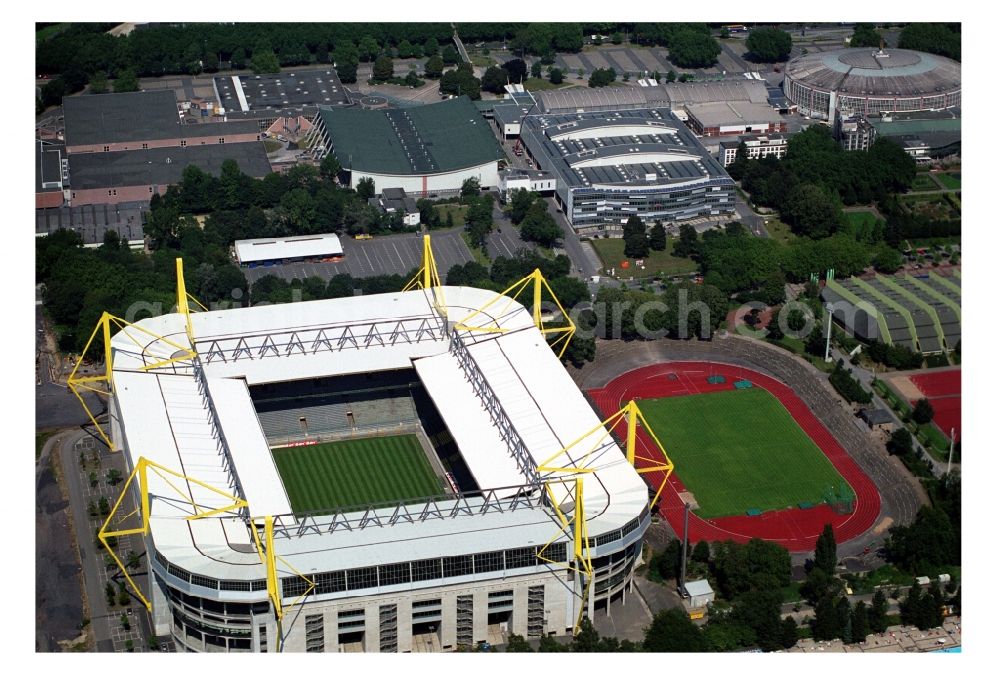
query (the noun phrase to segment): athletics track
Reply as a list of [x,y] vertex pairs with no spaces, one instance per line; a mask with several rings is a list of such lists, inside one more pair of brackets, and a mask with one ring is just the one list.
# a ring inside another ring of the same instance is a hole
[[[854,511],[848,515],[837,514],[827,505],[803,509],[797,507],[766,512],[758,516],[730,516],[705,520],[691,512],[689,527],[690,542],[731,540],[745,542],[754,537],[775,542],[794,552],[812,551],[825,524],[832,523],[837,542],[845,542],[860,536],[872,526],[880,511],[880,497],[874,484],[796,394],[787,385],[753,370],[721,363],[684,361],[657,364],[636,369],[617,377],[604,387],[588,391],[588,395],[607,418],[631,400],[678,396],[732,389],[734,380],[746,379],[775,396],[828,458],[854,491],[857,498]],[[660,500],[660,512],[679,536],[683,533],[683,503],[679,494],[686,490],[678,475],[684,472],[676,467]],[[641,456],[656,458],[659,454],[651,440],[640,427],[638,432],[637,465],[645,465]],[[661,484],[662,472],[644,474],[655,488]],[[706,382],[709,375],[726,376],[726,383],[713,385]],[[625,424],[622,420],[615,431],[620,440],[624,438]],[[670,439],[661,439],[669,456]]]

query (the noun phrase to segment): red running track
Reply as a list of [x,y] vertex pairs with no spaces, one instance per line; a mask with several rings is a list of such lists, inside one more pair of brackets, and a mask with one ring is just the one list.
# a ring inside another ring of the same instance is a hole
[[[793,508],[766,512],[759,516],[731,516],[703,520],[692,511],[689,526],[690,542],[732,540],[743,543],[754,537],[778,543],[793,552],[812,551],[825,524],[832,523],[837,542],[846,542],[863,534],[875,521],[880,511],[880,496],[874,484],[810,410],[787,385],[756,371],[726,364],[707,362],[671,362],[644,367],[621,375],[602,388],[588,391],[589,395],[606,417],[616,412],[630,400],[688,395],[732,389],[734,380],[745,379],[768,391],[780,401],[853,489],[857,497],[854,512],[839,515],[826,505],[805,509]],[[678,535],[683,532],[683,503],[679,495],[685,488],[675,469],[660,501],[660,512]],[[640,426],[638,433],[637,464],[644,466],[651,464],[638,456],[654,457],[655,445]],[[655,488],[661,484],[662,472],[645,474]],[[710,385],[706,380],[709,375],[726,376],[725,384]],[[625,424],[623,420],[614,432],[624,439]],[[669,455],[670,439],[661,439]]]

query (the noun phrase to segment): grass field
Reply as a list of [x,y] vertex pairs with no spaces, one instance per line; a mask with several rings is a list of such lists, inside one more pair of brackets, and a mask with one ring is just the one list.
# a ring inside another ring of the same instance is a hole
[[443,494],[440,485],[415,435],[396,436],[349,440],[299,447],[272,449],[273,456],[294,512],[333,510],[338,507],[358,505]]
[[791,227],[787,224],[775,218],[769,218],[766,223],[766,228],[771,238],[782,244],[788,244],[798,239],[798,236],[791,232]]
[[672,275],[689,274],[698,270],[698,265],[689,258],[680,258],[670,255],[675,239],[667,238],[667,248],[663,251],[651,251],[649,256],[645,258],[645,270],[641,269],[634,265],[625,270],[620,268],[620,263],[625,259],[624,252],[624,240],[619,238],[599,238],[589,241],[601,259],[604,268],[616,268],[620,276],[627,277],[644,278],[653,277],[660,273],[668,276]]
[[764,511],[794,507],[803,502],[820,503],[828,486],[838,490],[844,481],[831,463],[775,397],[763,389],[753,388],[640,401],[640,408],[675,464],[678,477],[694,495],[700,507],[696,513],[703,518],[742,515],[752,508]]
[[939,173],[935,175],[937,179],[946,189],[957,190],[961,188],[961,174],[958,172],[954,173]]

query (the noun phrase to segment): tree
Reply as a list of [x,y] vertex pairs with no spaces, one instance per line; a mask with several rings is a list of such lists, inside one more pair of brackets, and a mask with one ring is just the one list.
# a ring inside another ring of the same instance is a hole
[[911,414],[913,421],[919,425],[928,424],[933,420],[934,414],[934,409],[930,402],[927,398],[921,398],[916,403]]
[[423,46],[423,52],[424,56],[429,57],[437,56],[439,54],[440,50],[439,42],[435,37],[431,36],[425,42]]
[[908,49],[927,52],[944,56],[959,61],[961,60],[961,23],[911,23],[901,30],[898,39],[898,47],[902,49]]
[[139,84],[136,76],[135,71],[126,69],[118,73],[114,83],[114,90],[116,93],[135,92],[139,91]]
[[532,63],[530,70],[532,78],[541,78],[542,74],[542,64],[540,60],[537,60]]
[[675,35],[669,46],[669,57],[671,62],[682,68],[708,68],[715,64],[717,58],[721,51],[721,47],[710,34],[698,31],[684,30]]
[[451,66],[455,65],[459,62],[460,56],[455,46],[449,43],[442,50],[441,54],[443,61],[446,66]]
[[667,82],[673,82],[677,80],[677,75],[675,71],[671,69],[666,74],[665,78]]
[[882,590],[877,590],[874,595],[872,600],[872,604],[869,610],[869,626],[871,631],[879,634],[884,633],[889,625],[889,620],[887,616],[887,600]]
[[520,224],[527,214],[530,208],[538,197],[538,194],[524,189],[516,189],[513,193],[510,200],[511,207],[510,216],[511,220],[515,225]]
[[433,79],[441,78],[444,67],[444,61],[440,55],[433,55],[425,61],[424,72],[425,77]]
[[728,28],[724,26],[720,29],[719,35],[720,39],[729,39],[730,37],[730,32]]
[[713,548],[713,557],[710,568],[716,579],[720,593],[725,599],[733,599],[745,592],[752,590],[760,591],[777,590],[788,585],[791,577],[791,559],[788,551],[779,545],[755,537],[745,544],[738,544],[732,541],[717,543]]
[[851,617],[851,643],[864,643],[870,631],[868,619],[869,619],[868,609],[865,603],[859,600],[855,605]]
[[658,571],[664,580],[677,580],[680,574],[682,551],[682,544],[680,540],[671,538],[668,542],[658,561]]
[[509,73],[502,68],[495,66],[490,66],[483,74],[481,81],[481,86],[484,90],[499,94],[503,92],[505,86],[508,82]]
[[537,242],[545,246],[549,246],[562,237],[562,230],[548,211],[546,201],[538,200],[531,205],[521,223],[521,236],[524,240]]
[[523,636],[518,634],[511,634],[508,639],[508,642],[506,648],[506,652],[511,653],[533,653],[534,651]]
[[336,156],[332,153],[328,153],[321,162],[320,167],[320,175],[328,179],[336,179],[342,170],[342,167]]
[[778,61],[783,61],[788,58],[792,45],[791,35],[785,31],[774,28],[759,28],[750,31],[746,42],[746,46],[753,60],[771,63]]
[[736,598],[733,608],[733,618],[754,630],[757,645],[765,651],[777,650],[782,647],[781,641],[783,632],[780,613],[782,598],[782,593],[778,589],[760,590],[755,589],[741,594]]
[[899,251],[882,242],[877,247],[872,259],[872,264],[878,272],[889,274],[896,272],[902,265],[903,261],[902,256]]
[[398,57],[403,59],[412,58],[414,55],[414,46],[407,39],[403,39],[397,46]]
[[850,48],[862,47],[877,48],[882,45],[882,37],[871,23],[856,23],[850,42]]
[[708,563],[710,558],[710,548],[708,542],[705,540],[701,540],[694,546],[692,553],[692,559],[697,562],[704,563]]
[[839,621],[836,604],[835,600],[828,594],[819,599],[815,609],[815,619],[813,620],[812,633],[814,638],[818,640],[832,640],[840,635],[841,631],[841,625]]
[[108,500],[103,496],[98,500],[99,511],[102,516],[107,516],[110,512],[110,506]]
[[106,71],[96,71],[90,78],[88,88],[91,94],[100,94],[108,92],[108,77]]
[[112,468],[107,471],[106,477],[108,484],[113,486],[121,481],[121,472],[116,469]]
[[523,81],[529,71],[525,61],[519,58],[515,58],[508,61],[502,65],[502,69],[507,72],[512,83],[519,83]]
[[91,487],[96,487],[99,482],[97,472],[91,471],[88,476],[89,482]]
[[375,59],[373,66],[373,79],[376,81],[386,81],[393,78],[394,70],[392,58],[386,55],[382,55]]
[[461,186],[460,193],[460,197],[464,203],[469,197],[479,197],[481,190],[479,179],[475,177],[471,177],[464,180]]
[[684,258],[690,257],[697,253],[698,247],[698,236],[697,232],[693,226],[685,223],[680,225],[679,232],[679,238],[674,247],[672,253],[673,256]]
[[789,616],[782,619],[780,641],[782,647],[786,649],[794,647],[798,641],[798,627],[793,617]]
[[251,68],[255,74],[272,73],[276,73],[280,72],[280,63],[276,54],[271,49],[255,49],[250,62]]
[[557,68],[552,68],[549,74],[549,79],[550,83],[557,85],[562,83],[564,79],[564,75],[561,69]]
[[825,191],[817,185],[809,184],[800,184],[792,189],[781,207],[781,218],[789,223],[795,233],[818,239],[829,236],[837,229],[840,217],[840,208],[836,201]]
[[602,68],[595,69],[591,74],[588,80],[588,86],[592,88],[598,88],[608,86],[615,81],[617,75],[615,69],[610,67],[606,69]]
[[913,448],[912,436],[909,430],[904,427],[900,427],[892,432],[886,444],[886,449],[891,455],[904,456],[912,452]]
[[821,322],[817,322],[806,338],[804,347],[808,354],[819,357],[825,357],[826,343],[825,331]]
[[566,645],[555,640],[555,638],[548,635],[545,635],[540,638],[538,652],[541,653],[547,653],[551,652],[555,653],[564,652],[569,652],[569,646]]
[[684,611],[678,608],[671,608],[657,614],[646,631],[643,647],[646,651],[657,652],[705,652],[708,648],[707,643],[699,628],[694,624]]
[[357,197],[363,200],[366,200],[375,196],[375,190],[374,179],[371,177],[363,177],[358,182],[356,189]]
[[581,620],[578,632],[573,637],[570,647],[571,652],[597,652],[600,646],[601,637],[594,627],[589,618],[585,617]]
[[649,245],[652,250],[660,251],[664,251],[667,245],[666,232],[664,226],[658,221],[656,221],[650,230],[649,239]]

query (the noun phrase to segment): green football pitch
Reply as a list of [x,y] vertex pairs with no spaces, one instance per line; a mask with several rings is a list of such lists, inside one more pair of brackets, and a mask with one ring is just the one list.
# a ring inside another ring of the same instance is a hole
[[443,494],[440,482],[434,473],[415,435],[396,436],[356,439],[305,446],[273,449],[272,453],[294,512],[333,510],[342,507],[437,495]]
[[828,487],[838,491],[844,481],[832,464],[775,397],[764,389],[753,388],[638,401],[643,414],[675,464],[675,472],[699,504],[698,515],[704,518],[741,515],[752,509],[766,511],[785,508],[805,502],[820,504]]

